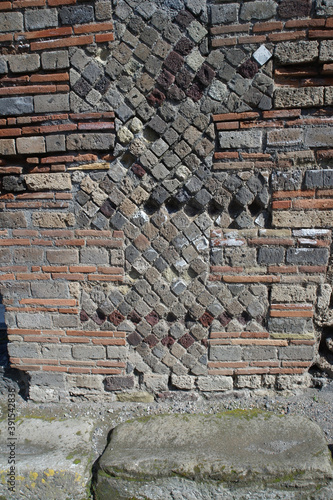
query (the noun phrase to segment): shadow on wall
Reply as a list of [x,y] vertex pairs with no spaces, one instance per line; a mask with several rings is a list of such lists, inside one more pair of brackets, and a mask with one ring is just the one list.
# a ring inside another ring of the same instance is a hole
[[3,377],[0,377],[0,394],[6,394],[9,387],[15,387],[17,393],[26,400],[28,396],[30,376],[26,373],[16,369],[11,368],[9,364],[8,345],[7,326],[5,322],[5,307],[2,303],[2,297],[0,294],[0,373]]

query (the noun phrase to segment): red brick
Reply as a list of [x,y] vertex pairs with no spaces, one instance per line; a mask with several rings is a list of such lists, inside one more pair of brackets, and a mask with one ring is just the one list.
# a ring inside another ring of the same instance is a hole
[[241,36],[238,38],[238,42],[241,44],[250,44],[261,43],[265,43],[267,38],[266,35],[259,35],[255,36]]
[[4,1],[1,5],[0,3],[0,10],[11,10],[12,8],[12,4],[9,0],[8,2]]
[[282,361],[282,367],[302,367],[309,368],[312,364],[311,362],[303,361]]
[[216,126],[217,130],[238,130],[240,125],[239,122],[223,122],[221,123],[217,123]]
[[296,340],[292,339],[291,341],[290,339],[290,344],[293,345],[315,345],[316,343],[316,341],[314,340]]
[[253,29],[253,33],[262,32],[269,32],[273,31],[282,30],[283,26],[283,23],[279,21],[275,21],[277,22],[266,22],[258,23],[254,24]]
[[280,282],[280,278],[277,276],[257,275],[259,276],[233,276],[223,275],[223,280],[228,283],[275,283]]
[[[20,136],[22,132],[21,129],[17,128],[10,129],[10,128],[8,129],[0,129],[0,137],[15,137]],[[3,90],[7,90],[5,89],[0,89],[0,91]],[[0,94],[1,96],[1,91]]]
[[92,339],[92,343],[96,345],[109,345],[124,346],[126,345],[126,341],[123,339],[115,339],[117,338],[111,339],[103,339],[99,338],[97,339]]
[[30,244],[30,240],[26,239],[3,239],[1,240],[0,241],[0,246],[29,246]]
[[214,35],[231,33],[244,32],[248,32],[251,26],[250,22],[246,24],[242,24],[226,26],[216,26],[212,27],[210,31]]
[[17,0],[13,2],[13,8],[20,8],[37,7],[46,5],[46,0]]
[[59,340],[63,343],[82,343],[86,344],[91,342],[90,341],[88,338],[77,337],[73,337],[67,338],[68,337],[64,337]]
[[282,118],[293,117],[297,117],[301,116],[301,109],[292,109],[290,110],[281,110],[263,111],[263,118],[267,119],[268,118]]
[[299,266],[299,268],[298,268],[300,272],[309,273],[316,273],[314,274],[321,273],[325,273],[327,269],[327,266]]
[[333,31],[332,29],[330,30],[309,30],[308,37],[309,35],[309,39],[325,39],[323,40],[332,39],[333,37]]
[[15,279],[15,275],[12,273],[8,273],[10,274],[6,274],[0,275],[0,281],[16,280]]
[[15,34],[15,40],[22,39],[23,36],[27,40],[31,39],[44,38],[49,38],[63,36],[71,36],[72,34],[72,28],[70,27],[62,27],[60,28],[55,28],[43,30],[27,32],[24,32]]
[[85,278],[84,274],[78,273],[74,274],[56,273],[52,273],[52,279],[64,279],[70,281],[83,281]]
[[70,273],[89,273],[94,272],[98,269],[97,268],[96,266],[82,266],[79,265],[75,266],[69,266],[69,269]]
[[87,229],[89,230],[75,230],[75,235],[78,236],[82,237],[89,236],[96,236],[96,237],[100,236],[111,237],[112,235],[112,231],[104,230],[97,231],[99,230],[93,230]]
[[285,311],[271,310],[270,312],[270,316],[273,317],[313,317],[313,312],[311,311]]
[[33,281],[38,280],[48,280],[51,278],[50,274],[46,273],[37,274],[31,273],[17,273],[16,278],[18,280],[29,280]]
[[95,35],[95,39],[96,43],[102,43],[115,40],[114,39],[114,35],[111,33],[107,34],[97,34]]
[[19,365],[12,364],[11,366],[20,370],[27,371],[40,371],[41,367],[39,366],[31,365],[17,364]]
[[0,167],[0,175],[5,174],[21,174],[23,170],[23,168],[21,167]]
[[273,194],[273,199],[290,198],[294,199],[299,197],[304,198],[314,197],[315,195],[315,190],[303,190],[305,191],[300,190],[297,190],[293,191],[275,191]]
[[239,153],[237,152],[218,152],[214,153],[214,159],[239,159]]
[[294,200],[292,204],[293,208],[296,209],[329,209],[333,208],[333,199],[314,199],[310,200]]
[[229,113],[213,115],[213,120],[214,122],[221,121],[244,120],[246,120],[258,118],[260,116],[258,112],[242,112],[240,113]]
[[45,371],[63,372],[67,372],[67,368],[66,367],[54,366],[42,366],[42,370]]
[[282,41],[295,40],[302,39],[306,38],[306,32],[304,31],[298,31],[300,32],[296,32],[290,33],[291,32],[277,33],[269,34],[267,38],[268,38],[269,41],[273,42]]
[[122,281],[124,280],[124,276],[120,275],[110,275],[102,274],[104,275],[96,274],[89,274],[88,277],[88,281],[104,281],[109,282]]
[[285,274],[292,273],[296,273],[298,270],[297,266],[268,266],[268,272],[271,273],[281,273]]
[[35,42],[31,43],[31,50],[34,51],[46,50],[56,48],[74,46],[79,46],[92,44],[94,40],[92,35],[82,36],[72,37],[64,39],[60,39],[51,41],[39,42]]
[[300,20],[290,20],[285,23],[285,27],[287,28],[291,28],[304,27],[304,28],[311,27],[323,27],[325,24],[325,19],[304,19]]
[[69,74],[67,71],[66,73],[62,73],[46,74],[42,75],[38,74],[36,75],[32,75],[30,78],[30,82],[46,82],[51,81],[49,82],[64,81],[68,81],[69,79]]
[[37,86],[33,85],[35,86],[20,86],[12,87],[0,88],[0,95],[11,95],[32,94],[36,94],[55,93],[57,90],[55,85],[41,86]]
[[91,33],[103,31],[112,31],[113,29],[113,23],[109,22],[104,22],[106,23],[92,24],[86,24],[74,27],[74,33],[76,34]]
[[53,273],[56,272],[63,272],[67,273],[68,271],[68,267],[66,266],[42,266],[42,270],[45,272]]
[[240,336],[242,338],[254,338],[258,339],[263,338],[269,338],[269,333],[267,332],[242,332]]
[[231,38],[217,39],[213,39],[212,42],[212,47],[216,47],[227,46],[236,45],[237,43],[237,38],[235,37]]

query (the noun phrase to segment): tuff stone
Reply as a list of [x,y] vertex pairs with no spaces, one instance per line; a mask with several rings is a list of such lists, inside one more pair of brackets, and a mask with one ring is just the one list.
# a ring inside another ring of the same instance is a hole
[[275,56],[279,64],[289,65],[309,62],[310,63],[316,61],[318,58],[318,53],[319,45],[317,41],[299,41],[297,42],[285,42],[277,44],[275,50]]

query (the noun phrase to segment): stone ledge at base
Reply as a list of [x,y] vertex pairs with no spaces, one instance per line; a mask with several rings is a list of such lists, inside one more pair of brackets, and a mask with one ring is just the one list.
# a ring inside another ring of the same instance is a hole
[[[7,419],[0,421],[0,499],[15,500],[19,498],[33,500],[82,500],[90,498],[90,484],[92,473],[91,437],[94,427],[94,422],[87,419],[66,419],[62,420],[35,418],[22,418],[14,422],[14,437],[9,435]],[[15,460],[14,469],[10,470],[8,459]],[[9,490],[13,486],[15,491]],[[14,478],[9,474],[13,472]],[[8,480],[14,481],[8,484]]]
[[247,498],[258,500],[288,499],[325,500],[333,499],[332,477],[333,471],[330,454],[322,432],[318,426],[306,418],[282,415],[278,416],[256,410],[236,410],[213,415],[165,415],[141,418],[123,423],[113,430],[110,442],[100,460],[95,487],[95,500],[181,500],[191,498],[198,500],[240,499]]

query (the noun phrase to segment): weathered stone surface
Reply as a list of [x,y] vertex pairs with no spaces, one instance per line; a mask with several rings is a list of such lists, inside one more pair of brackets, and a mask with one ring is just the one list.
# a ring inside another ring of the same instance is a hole
[[5,156],[8,155],[14,155],[16,152],[15,144],[15,140],[13,139],[0,139],[0,154]]
[[309,107],[318,106],[324,104],[324,91],[323,87],[289,88],[281,88],[283,87],[275,89],[275,106],[278,108]]
[[[323,433],[315,423],[301,417],[276,416],[256,411],[237,411],[214,415],[167,415],[135,420],[120,425],[113,430],[111,441],[99,462],[99,470],[95,489],[99,499],[128,498],[139,495],[151,500],[170,499],[179,493],[179,497],[220,498],[237,482],[238,493],[233,489],[232,498],[238,499],[243,498],[244,490],[265,483],[255,489],[260,498],[277,498],[276,484],[286,487],[295,494],[300,484],[305,492],[316,484],[320,485],[332,477],[332,468],[329,451]],[[197,440],[200,435],[200,448]]]
[[15,73],[20,73],[33,72],[38,70],[40,66],[40,58],[38,54],[24,54],[20,55],[13,55],[8,57],[8,62],[10,70]]
[[285,42],[277,44],[275,50],[275,56],[278,63],[286,65],[303,63],[316,61],[318,57],[318,53],[319,45],[317,41],[299,41],[297,42]]
[[27,221],[25,216],[22,212],[6,213],[1,212],[0,215],[0,223],[1,227],[6,228],[19,228],[19,227],[23,228],[27,227]]
[[49,228],[63,228],[69,226],[73,226],[75,223],[75,216],[69,212],[68,214],[64,213],[44,212],[46,213],[33,213],[32,217],[33,225],[40,227]]
[[[39,418],[20,418],[17,422],[15,428],[15,441],[12,440],[8,430],[8,422],[4,419],[0,424],[0,446],[3,451],[0,460],[1,477],[0,486],[0,495],[9,500],[15,500],[19,490],[21,495],[34,500],[41,498],[56,498],[60,500],[65,500],[70,497],[81,498],[85,497],[87,488],[91,479],[91,436],[94,426],[92,421],[88,419],[46,420]],[[10,442],[15,442],[15,452],[16,468],[14,465],[15,491],[11,492],[8,488],[7,481],[10,468],[8,461],[10,450],[8,446]],[[44,393],[48,393],[51,398],[53,388],[44,388]],[[31,393],[41,388],[35,384],[31,389]],[[57,384],[54,376],[52,382],[53,387]]]
[[310,147],[317,147],[326,146],[333,147],[333,142],[332,129],[329,127],[315,127],[305,131],[305,144]]
[[262,132],[258,130],[248,130],[244,131],[227,131],[219,134],[219,140],[221,148],[239,148],[243,147],[248,148],[253,148],[257,149],[261,147],[262,136]]
[[319,16],[332,16],[333,14],[333,0],[316,0],[315,4],[316,10],[316,14]]
[[23,31],[23,14],[19,12],[3,12],[2,14],[1,12],[0,25],[0,32],[6,32]]
[[283,227],[302,228],[325,227],[331,227],[332,221],[331,219],[332,215],[331,211],[327,210],[307,210],[306,212],[298,211],[291,212],[289,211],[283,211],[279,212],[275,211],[273,213],[273,226],[282,228]]
[[270,146],[285,146],[283,145],[289,146],[298,144],[303,142],[303,130],[299,129],[275,129],[267,133],[267,144]]
[[58,24],[58,14],[57,9],[53,8],[47,9],[33,9],[25,11],[25,28],[28,30],[37,30],[49,27],[56,27]]
[[47,174],[29,174],[24,176],[25,181],[28,188],[33,191],[50,190],[62,191],[65,190],[70,190],[72,186],[70,174],[62,173],[49,173]]
[[69,111],[70,107],[69,106],[69,98],[68,94],[52,94],[48,95],[39,95],[34,97],[34,105],[36,113],[44,113],[64,111]]
[[218,24],[226,24],[233,23],[237,21],[239,5],[235,3],[231,3],[233,4],[213,5],[211,7],[211,21],[213,25]]
[[0,98],[0,115],[4,116],[9,115],[18,115],[26,113],[32,113],[34,109],[33,98],[29,96],[27,97],[18,97]]
[[275,15],[277,6],[276,2],[272,0],[266,1],[256,1],[248,2],[244,3],[241,9],[240,14],[240,19],[246,21],[253,19],[258,19],[260,20],[269,19]]

